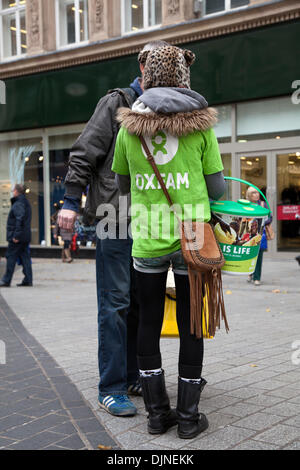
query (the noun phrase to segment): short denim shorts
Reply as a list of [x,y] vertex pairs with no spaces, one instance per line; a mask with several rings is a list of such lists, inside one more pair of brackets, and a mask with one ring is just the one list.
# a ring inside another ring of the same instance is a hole
[[181,250],[177,251],[169,254],[154,258],[143,258],[133,257],[133,261],[134,267],[137,271],[147,273],[160,273],[168,271],[171,266],[175,274],[179,274],[188,275],[188,270],[187,266],[184,261]]

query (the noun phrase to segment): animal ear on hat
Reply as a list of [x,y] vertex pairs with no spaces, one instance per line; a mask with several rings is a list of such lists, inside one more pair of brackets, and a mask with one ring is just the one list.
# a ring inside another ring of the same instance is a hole
[[183,50],[183,54],[185,58],[186,62],[189,67],[194,63],[196,57],[194,53],[192,51],[188,50]]
[[138,61],[141,65],[145,65],[146,61],[150,51],[148,50],[144,50],[146,51],[141,51],[138,56]]

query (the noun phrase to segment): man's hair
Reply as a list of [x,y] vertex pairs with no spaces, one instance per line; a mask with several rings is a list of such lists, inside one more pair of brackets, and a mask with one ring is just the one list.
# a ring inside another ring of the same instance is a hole
[[20,194],[25,194],[26,190],[26,189],[25,185],[21,184],[15,184],[14,189]]
[[143,48],[141,52],[148,51],[150,51],[161,47],[170,46],[170,44],[165,41],[161,40],[153,40],[155,41],[148,42]]

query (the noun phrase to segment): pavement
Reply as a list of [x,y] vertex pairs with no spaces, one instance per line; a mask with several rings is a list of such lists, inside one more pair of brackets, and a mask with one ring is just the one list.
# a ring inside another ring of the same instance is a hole
[[[247,283],[245,277],[223,275],[224,294],[230,331],[227,335],[223,324],[213,340],[205,340],[205,352],[203,376],[208,382],[201,397],[200,410],[207,415],[210,425],[207,431],[191,441],[177,438],[175,427],[159,437],[148,434],[142,397],[132,398],[138,409],[136,417],[120,418],[112,416],[97,406],[97,317],[94,261],[76,260],[71,264],[62,264],[59,260],[33,259],[34,288],[18,288],[14,285],[22,279],[21,270],[16,271],[11,288],[0,290],[0,449],[89,449],[106,448],[128,450],[251,450],[300,450],[300,269],[292,254],[286,253],[275,259],[264,257],[262,285],[257,287]],[[167,386],[172,406],[176,405],[178,338],[165,338],[160,339]],[[2,362],[6,349],[6,365]]]

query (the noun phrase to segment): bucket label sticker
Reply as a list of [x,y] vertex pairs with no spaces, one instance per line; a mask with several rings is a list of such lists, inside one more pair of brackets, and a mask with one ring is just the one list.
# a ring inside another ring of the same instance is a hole
[[225,272],[235,274],[251,274],[254,272],[261,242],[264,225],[264,218],[251,218],[241,217],[225,214],[214,214],[212,216],[212,222],[214,226],[214,232],[219,243],[225,259],[225,264],[222,269]]

